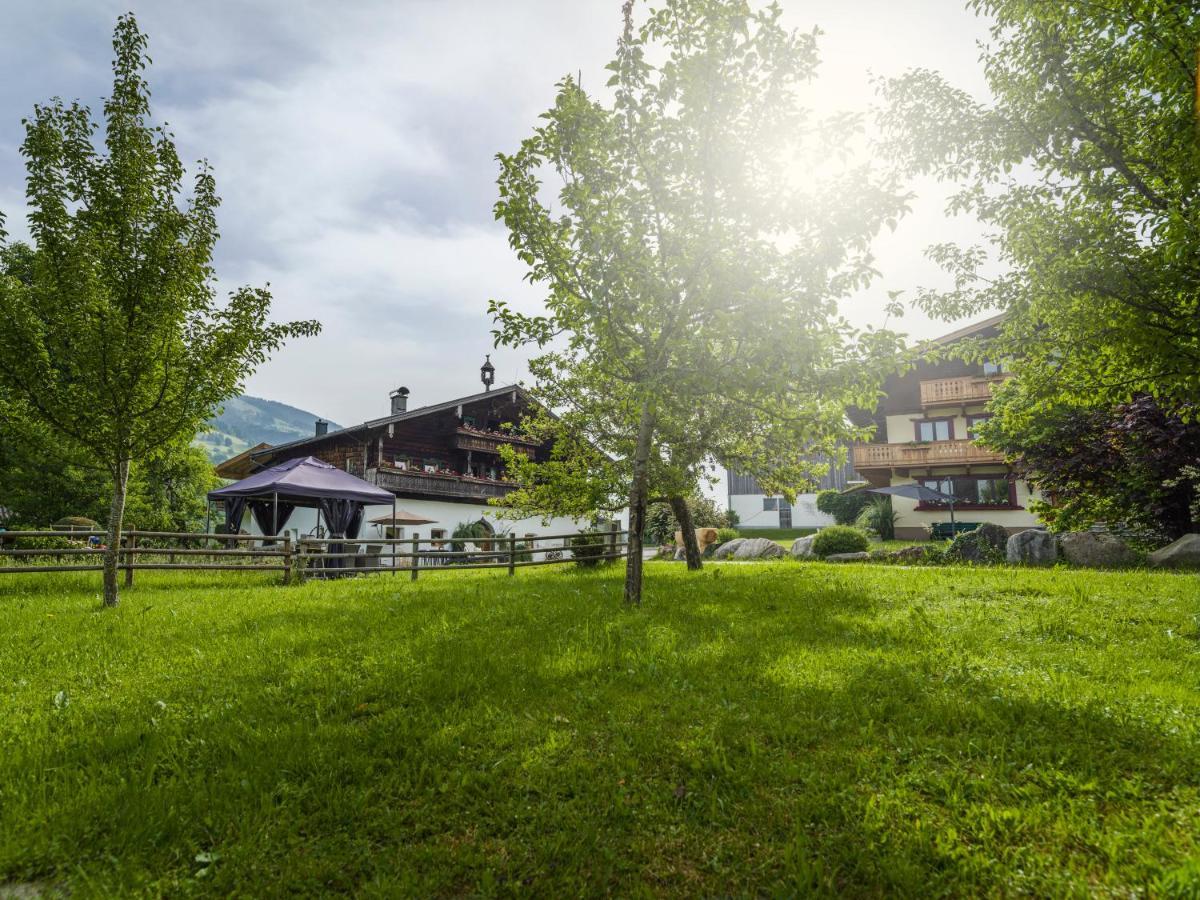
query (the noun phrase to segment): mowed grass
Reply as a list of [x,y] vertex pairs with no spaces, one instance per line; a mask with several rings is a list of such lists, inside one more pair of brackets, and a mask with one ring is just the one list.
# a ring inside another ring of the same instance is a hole
[[142,576],[116,611],[99,612],[95,576],[7,577],[0,585],[0,889],[31,884],[79,897],[126,895],[575,895],[1109,895],[1194,896],[1200,887],[1200,580],[1195,575],[781,564],[709,565],[697,575],[669,563],[648,565],[645,607],[622,609],[619,569],[583,574],[564,569],[428,575],[415,584],[389,575],[284,588],[254,576]]

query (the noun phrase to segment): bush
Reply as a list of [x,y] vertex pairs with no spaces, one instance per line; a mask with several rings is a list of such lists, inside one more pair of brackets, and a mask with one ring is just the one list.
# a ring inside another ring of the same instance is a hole
[[856,522],[856,526],[877,536],[884,541],[893,540],[895,536],[895,524],[900,515],[892,509],[890,497],[882,496],[877,496],[872,498],[859,514]]
[[833,554],[863,552],[867,551],[870,545],[870,541],[865,533],[856,528],[845,526],[830,526],[819,531],[813,542],[812,548],[815,555],[819,557],[825,557]]
[[608,552],[607,538],[610,533],[597,530],[589,530],[571,537],[569,541],[573,558],[578,566],[584,568],[593,568],[604,562],[609,561],[604,559]]
[[728,527],[722,527],[717,530],[717,545],[742,537],[736,528]]
[[993,523],[984,523],[974,530],[956,535],[944,552],[944,559],[948,562],[958,562],[988,564],[1005,562],[1008,536],[1007,530]]
[[492,534],[481,520],[474,522],[465,522],[457,524],[451,534],[450,548],[454,552],[464,552],[468,541],[473,542],[494,538]]
[[817,509],[825,514],[833,516],[838,525],[845,526],[853,525],[864,508],[870,501],[870,495],[863,491],[858,491],[845,493],[831,489],[821,491],[817,494],[816,503]]

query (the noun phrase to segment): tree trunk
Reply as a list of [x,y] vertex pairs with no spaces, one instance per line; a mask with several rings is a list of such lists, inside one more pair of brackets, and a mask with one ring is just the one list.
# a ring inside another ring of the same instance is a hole
[[654,428],[654,416],[648,404],[643,404],[634,456],[629,506],[629,523],[627,567],[624,588],[624,601],[630,605],[641,605],[643,559],[643,533],[645,528],[648,482],[648,464]]
[[685,498],[681,496],[670,496],[669,501],[673,513],[680,528],[685,553],[686,565],[689,570],[700,570],[702,566],[702,559],[690,510]]
[[116,607],[119,601],[118,584],[118,567],[122,530],[122,522],[126,501],[127,485],[130,465],[129,460],[121,460],[113,472],[114,487],[107,532],[107,545],[103,559],[103,603],[105,607]]

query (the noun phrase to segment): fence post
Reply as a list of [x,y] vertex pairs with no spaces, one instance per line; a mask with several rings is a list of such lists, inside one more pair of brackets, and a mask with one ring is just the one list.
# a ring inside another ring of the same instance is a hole
[[415,582],[418,578],[418,550],[419,538],[412,538],[412,544],[411,569],[411,580]]
[[516,536],[514,532],[510,534],[509,541],[508,568],[508,575],[512,577],[515,573]]
[[283,583],[286,585],[290,584],[292,579],[292,571],[293,559],[291,533],[289,532],[284,534],[283,543],[283,548],[284,570]]
[[136,536],[131,532],[125,532],[124,538],[126,563],[125,568],[125,587],[132,586],[133,582],[134,551],[136,547]]
[[619,523],[614,520],[609,523],[609,535],[608,544],[609,542],[608,555],[612,558],[616,559],[617,551]]

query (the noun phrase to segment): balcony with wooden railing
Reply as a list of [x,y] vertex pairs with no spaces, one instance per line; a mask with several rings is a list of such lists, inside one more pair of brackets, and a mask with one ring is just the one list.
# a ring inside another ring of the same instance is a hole
[[532,458],[537,447],[536,443],[521,437],[494,432],[486,432],[460,426],[454,436],[454,447],[460,450],[498,454],[502,445],[510,445],[519,453]]
[[873,469],[923,468],[928,467],[1003,463],[1002,454],[977,445],[972,440],[952,440],[925,443],[865,444],[853,447],[854,468],[862,470]]
[[430,473],[408,469],[400,469],[386,466],[368,469],[366,479],[379,487],[398,493],[471,500],[487,500],[494,497],[503,497],[515,489],[515,484],[444,473]]
[[986,403],[991,397],[993,386],[1001,383],[1009,375],[1005,373],[991,376],[971,376],[926,380],[920,382],[920,399],[922,407],[945,406]]

